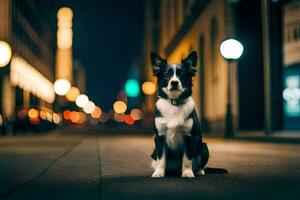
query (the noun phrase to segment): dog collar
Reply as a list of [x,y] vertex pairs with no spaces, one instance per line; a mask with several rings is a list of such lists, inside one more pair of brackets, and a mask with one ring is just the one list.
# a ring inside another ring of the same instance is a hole
[[182,102],[177,99],[171,99],[171,104],[175,106],[177,106],[181,104]]

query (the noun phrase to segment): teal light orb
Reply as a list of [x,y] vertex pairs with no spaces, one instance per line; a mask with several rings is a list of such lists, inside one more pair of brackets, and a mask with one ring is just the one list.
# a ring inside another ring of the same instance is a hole
[[132,97],[134,98],[138,96],[140,92],[140,87],[138,81],[134,79],[129,79],[131,80],[126,81],[125,86],[125,92],[128,97]]

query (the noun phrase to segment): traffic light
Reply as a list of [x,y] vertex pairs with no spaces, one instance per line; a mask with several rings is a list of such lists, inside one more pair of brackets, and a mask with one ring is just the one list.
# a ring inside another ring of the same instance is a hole
[[138,81],[134,79],[129,79],[131,80],[127,80],[125,84],[125,92],[128,97],[130,97],[134,98],[138,96],[140,92],[140,87]]

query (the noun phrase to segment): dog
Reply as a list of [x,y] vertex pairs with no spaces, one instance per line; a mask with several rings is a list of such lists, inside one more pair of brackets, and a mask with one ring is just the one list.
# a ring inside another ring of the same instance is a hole
[[180,174],[184,178],[193,178],[197,175],[205,175],[204,168],[208,161],[209,153],[206,143],[202,143],[202,136],[199,121],[195,109],[195,103],[192,97],[192,77],[196,74],[197,53],[194,51],[182,60],[181,64],[170,64],[156,53],[151,52],[151,60],[153,75],[157,77],[158,93],[158,99],[155,104],[154,111],[154,126],[155,134],[154,136],[155,148],[151,156],[153,160],[152,167],[154,169],[153,178],[165,177],[166,174]]

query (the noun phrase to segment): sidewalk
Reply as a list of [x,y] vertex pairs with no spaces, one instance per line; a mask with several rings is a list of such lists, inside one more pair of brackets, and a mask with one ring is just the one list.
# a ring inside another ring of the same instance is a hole
[[300,132],[298,131],[277,131],[267,135],[262,131],[239,131],[241,132],[237,132],[234,139],[241,140],[253,141],[258,142],[268,142],[285,143],[289,143],[300,144]]

